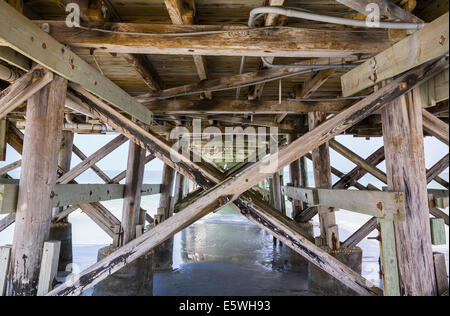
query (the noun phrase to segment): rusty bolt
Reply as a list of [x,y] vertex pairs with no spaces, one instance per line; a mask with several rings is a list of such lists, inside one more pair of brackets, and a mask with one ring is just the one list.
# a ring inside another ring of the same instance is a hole
[[446,41],[446,37],[442,35],[440,38],[439,42],[441,46],[442,45],[443,46],[444,45]]

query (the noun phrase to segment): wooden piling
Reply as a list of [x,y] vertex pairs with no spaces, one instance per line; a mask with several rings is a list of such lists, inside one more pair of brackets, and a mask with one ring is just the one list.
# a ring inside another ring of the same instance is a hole
[[55,75],[53,81],[34,95],[28,101],[26,123],[26,133],[24,141],[19,193],[17,205],[16,222],[13,243],[11,262],[11,267],[8,294],[18,296],[25,296],[36,295],[43,246],[44,242],[48,237],[52,215],[51,200],[56,180],[58,161],[59,139],[61,131],[63,118],[63,106],[66,98],[67,80]]
[[400,280],[403,294],[409,296],[436,295],[436,285],[433,262],[433,257],[429,219],[429,211],[427,195],[427,184],[424,154],[422,118],[422,107],[419,89],[415,89],[401,97],[382,110],[383,133],[385,147],[388,190],[405,192],[406,221],[394,222]]
[[130,141],[129,147],[126,177],[126,183],[125,196],[123,204],[122,221],[123,231],[123,235],[122,246],[135,238],[136,238],[136,225],[145,224],[140,222],[141,187],[142,188],[145,164],[145,158],[146,150]]

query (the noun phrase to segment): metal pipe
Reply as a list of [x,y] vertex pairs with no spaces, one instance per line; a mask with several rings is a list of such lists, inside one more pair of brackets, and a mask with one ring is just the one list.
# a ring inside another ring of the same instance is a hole
[[16,80],[20,78],[20,74],[15,70],[4,65],[0,64],[0,80],[3,80],[12,83],[16,81]]
[[327,23],[351,26],[357,27],[370,28],[397,29],[412,30],[418,30],[423,28],[427,23],[414,23],[392,22],[379,21],[378,25],[370,24],[366,21],[344,18],[318,14],[279,7],[272,7],[262,7],[253,9],[250,13],[249,21],[248,23],[249,27],[255,27],[255,20],[263,14],[272,14],[281,15],[289,17]]

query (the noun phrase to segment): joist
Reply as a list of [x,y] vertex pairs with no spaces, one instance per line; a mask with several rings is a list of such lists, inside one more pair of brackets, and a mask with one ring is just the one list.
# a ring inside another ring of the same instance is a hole
[[[172,217],[83,272],[75,279],[68,281],[53,291],[48,295],[77,295],[96,284],[138,257],[160,244],[185,227],[212,211],[230,203],[242,193],[255,185],[267,176],[260,168],[272,161],[275,165],[276,170],[290,163],[314,148],[330,139],[385,105],[378,101],[381,95],[386,103],[410,90],[442,69],[448,62],[445,58],[434,63],[417,68],[394,81],[367,98],[323,123],[307,134],[301,137],[279,152],[277,161],[273,161],[273,156],[269,156],[242,172],[238,177],[224,181],[221,185],[214,186],[214,180],[201,179],[209,174],[204,172],[193,175],[187,165],[180,168],[180,164],[175,164],[167,157],[170,151],[166,152],[164,160],[189,178],[194,179],[205,188],[213,188],[203,193],[190,205],[177,215]],[[281,227],[284,232],[290,231],[284,222],[280,218],[281,214],[276,211],[272,214],[264,213],[260,215],[238,200],[236,205],[244,209],[243,213],[251,217],[265,229],[294,249],[359,293],[367,296],[381,293],[353,272],[300,235],[294,238],[292,233],[284,235],[279,232]],[[91,111],[94,104],[102,103],[85,93],[83,94],[85,101],[90,103]],[[95,113],[101,116],[106,115],[101,106],[97,106]],[[114,122],[119,122],[119,114],[115,113]],[[161,149],[154,148],[155,154],[161,155]],[[144,142],[148,147],[152,143]],[[142,137],[146,133],[141,130]],[[331,266],[339,266],[338,270]],[[355,119],[354,113],[359,113]],[[157,141],[163,146],[163,141]],[[84,92],[79,89],[77,93]],[[140,137],[135,133],[135,137]]]
[[[265,17],[264,24],[266,27],[271,26],[280,26],[285,25],[287,18],[285,17],[280,17],[279,15],[271,14],[267,14]],[[251,100],[260,99],[262,95],[265,83],[261,83],[249,88],[249,92],[248,99]],[[285,0],[269,0],[268,3],[269,6],[282,6],[285,4]],[[259,70],[266,68],[264,64],[260,60],[259,65]],[[273,63],[275,59],[274,57],[268,57],[267,60],[269,63]]]
[[[350,105],[349,101],[325,101],[307,102],[283,100],[280,105],[279,101],[263,101],[221,100],[219,99],[215,101],[203,100],[191,101],[193,100],[169,100],[149,102],[144,103],[147,108],[157,114],[175,114],[179,115],[200,114],[206,114],[210,115],[217,114],[279,114],[283,113],[294,114],[306,114],[310,112],[319,110],[328,113],[337,113]],[[271,125],[277,126],[275,123]]]
[[[335,73],[335,69],[329,69],[320,71],[314,73],[308,77],[301,86],[296,87],[296,98],[306,98],[310,96],[316,91],[328,80],[331,75]],[[275,121],[279,123],[282,122],[287,115],[287,114],[276,115]]]
[[123,90],[87,63],[65,46],[43,31],[34,23],[29,20],[6,3],[3,0],[0,4],[0,37],[8,43],[10,47],[27,57],[72,82],[78,83],[89,91],[118,108],[146,123],[150,123],[152,119],[152,114],[133,98]]
[[423,22],[423,21],[411,13],[395,4],[390,0],[336,0],[340,3],[364,15],[368,15],[369,11],[366,11],[367,5],[371,4],[375,4],[379,7],[382,20],[397,21],[419,23]]
[[4,90],[0,92],[0,119],[5,117],[11,112],[37,92],[53,80],[53,73],[42,67],[36,66],[31,71]]
[[[125,195],[125,185],[119,184],[57,184],[52,195],[52,207],[58,207],[112,200],[119,199],[123,199]],[[0,214],[10,213],[15,212],[19,187],[18,184],[0,184],[0,192],[2,193],[0,196]],[[160,184],[143,184],[141,191],[142,196],[154,195],[160,193]]]
[[349,96],[357,93],[376,84],[400,74],[414,67],[448,53],[449,51],[449,19],[448,12],[444,15],[418,31],[406,38],[359,66],[353,69],[341,77],[342,92],[343,96]]
[[[165,4],[172,22],[174,24],[182,25],[183,24],[189,25],[194,24],[196,11],[195,6],[195,0],[164,0]],[[200,55],[194,55],[193,57],[196,69],[199,76],[200,80],[205,80],[208,78],[208,74],[205,57]],[[206,92],[205,95],[208,99],[212,98],[212,92]]]
[[350,190],[336,190],[309,188],[303,188],[288,186],[283,186],[283,193],[290,198],[308,203],[309,206],[324,206],[351,211],[389,220],[404,220],[406,215],[405,212],[403,193],[399,192],[366,191]]
[[[139,102],[147,102],[166,99],[183,96],[192,95],[209,92],[227,90],[249,86],[261,82],[267,82],[300,75],[313,72],[313,70],[301,68],[274,68],[272,69],[265,69],[254,72],[250,72],[241,74],[222,77],[218,79],[212,79],[196,82],[198,83],[189,84],[171,88],[155,93],[146,94],[138,97]],[[324,63],[324,59],[317,59],[313,61],[301,62],[293,64],[298,66],[305,65],[321,65]],[[299,99],[304,95],[298,95]],[[324,71],[324,73],[329,73],[329,71]],[[307,91],[312,93],[312,90]],[[323,78],[321,74],[320,78]],[[317,83],[315,85],[317,88]]]
[[24,71],[29,71],[31,68],[31,63],[29,59],[12,49],[8,47],[0,46],[0,60],[1,60],[10,64]]
[[[449,88],[448,90],[449,82],[449,69],[447,69],[442,72],[426,82],[420,86],[421,91],[422,103],[425,108],[436,106],[437,102],[438,103],[449,99]],[[448,111],[448,105],[447,108]]]
[[448,145],[449,143],[449,125],[444,122],[438,118],[436,117],[425,109],[422,110],[423,120],[422,119],[423,123],[424,130],[437,138],[443,142]]
[[[289,28],[261,28],[251,29],[239,26],[171,25],[155,24],[111,23],[85,23],[88,29],[67,28],[65,22],[45,21],[33,21],[38,25],[45,23],[50,24],[50,35],[62,43],[75,47],[95,48],[104,52],[117,53],[180,55],[237,56],[252,56],[257,57],[264,56],[297,57],[340,57],[353,56],[358,53],[365,54],[376,54],[390,47],[393,42],[389,39],[386,31],[354,31],[350,30],[336,31]],[[187,33],[190,32],[209,32],[204,35],[164,36],[164,34]],[[110,30],[115,32],[101,31],[95,30],[95,28]],[[140,33],[153,33],[155,36]],[[128,32],[135,33],[132,37]]]

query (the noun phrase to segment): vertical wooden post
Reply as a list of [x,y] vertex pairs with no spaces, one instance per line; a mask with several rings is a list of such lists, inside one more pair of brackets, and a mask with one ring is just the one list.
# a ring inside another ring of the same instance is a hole
[[50,241],[44,243],[43,255],[42,256],[41,266],[39,278],[39,282],[37,294],[39,296],[43,296],[53,289],[53,282],[56,277],[58,266],[61,241]]
[[136,238],[136,226],[145,223],[140,223],[140,216],[141,190],[143,182],[143,178],[145,166],[145,158],[146,150],[130,141],[128,157],[128,161],[126,175],[126,183],[125,196],[123,204],[122,220],[123,234],[122,245],[124,245]]
[[[50,230],[50,240],[59,240],[61,241],[58,271],[66,271],[66,268],[73,262],[72,241],[72,229],[71,225],[68,221],[68,215],[58,223],[52,223]],[[61,139],[58,160],[58,164],[60,168],[66,172],[70,170],[74,137],[74,133],[70,131],[63,131]],[[52,217],[54,218],[68,207],[54,207]]]
[[6,136],[7,130],[7,122],[6,118],[4,118],[0,120],[0,161],[4,161],[6,160],[7,134]]
[[180,201],[183,199],[184,195],[184,183],[185,179],[183,175],[181,173],[177,172],[175,177],[175,181],[173,197],[171,208],[171,214],[172,216],[174,206]]
[[434,273],[427,193],[427,185],[424,155],[422,118],[422,107],[419,89],[415,89],[386,107],[382,111],[383,134],[384,138],[386,158],[386,169],[389,191],[405,192],[406,221],[394,222],[400,280],[403,295],[412,296],[436,295],[436,283]]
[[[295,161],[289,165],[290,171],[290,182],[292,186],[297,187],[307,187],[308,185],[306,165],[305,157],[303,157]],[[295,218],[304,208],[303,202],[296,200],[292,200],[292,218]],[[288,143],[292,142],[298,137],[290,134],[288,137]]]
[[34,296],[37,292],[38,280],[44,241],[48,238],[52,214],[51,202],[57,173],[59,142],[63,120],[63,109],[66,96],[67,80],[55,75],[54,80],[47,86],[28,99],[26,117],[26,130],[24,140],[20,180],[17,206],[15,230],[14,235],[8,293],[15,296]]
[[159,208],[164,208],[164,220],[170,217],[170,208],[171,202],[172,192],[174,181],[174,177],[175,173],[173,169],[169,166],[166,164],[164,164],[163,171],[162,179],[161,186],[162,184],[160,199]]
[[0,247],[0,296],[5,296],[6,294],[7,285],[7,281],[10,263],[11,249],[11,247]]
[[393,221],[382,219],[378,219],[378,226],[380,234],[380,254],[382,270],[383,288],[383,292],[384,296],[400,296],[401,292],[400,287],[398,269],[398,262],[396,250],[396,243],[395,238],[394,225]]
[[[330,155],[328,142],[315,149],[312,153],[314,171],[315,185],[317,188],[332,189],[331,167],[330,162]],[[326,207],[320,206],[318,207],[319,213],[321,236],[322,240],[326,242],[331,249],[335,249],[339,248],[339,236],[334,213],[333,210]],[[309,129],[312,130],[326,120],[326,114],[322,112],[312,112],[308,114]]]

